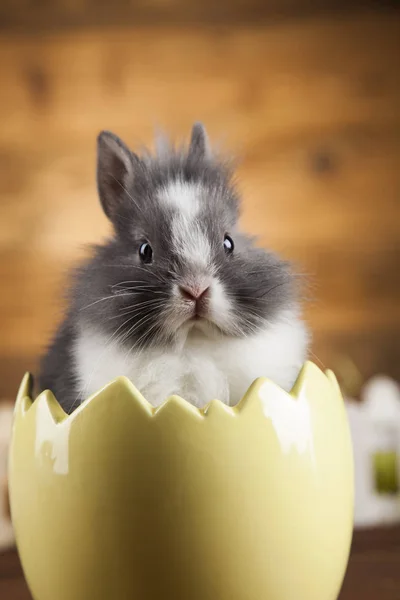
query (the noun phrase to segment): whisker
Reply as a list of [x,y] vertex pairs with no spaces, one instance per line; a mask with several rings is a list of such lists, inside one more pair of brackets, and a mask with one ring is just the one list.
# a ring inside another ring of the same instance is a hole
[[140,325],[143,325],[149,321],[152,317],[152,312],[150,312],[143,317],[137,322],[132,325],[126,333],[120,340],[121,344],[122,343],[139,328]]
[[155,322],[150,328],[146,330],[138,340],[134,343],[129,352],[130,352],[134,349],[140,348],[140,346],[141,342],[145,340],[146,336],[150,336],[150,335],[154,329],[160,325],[158,322]]
[[162,307],[162,303],[157,302],[148,303],[141,305],[135,306],[125,309],[118,314],[111,317],[110,316],[108,320],[112,320],[121,317],[121,316],[134,315],[141,312],[146,308],[151,309],[157,309]]
[[[147,295],[152,297],[157,296],[161,296],[164,298],[169,298],[169,294],[167,292],[157,291],[151,290],[153,291],[145,290],[142,292],[148,292]],[[146,294],[141,294],[130,291],[128,295],[135,296],[140,296],[142,297]],[[125,289],[130,290],[130,288]]]
[[323,361],[311,350],[309,350],[310,355],[315,359],[324,370],[327,370],[327,367]]
[[105,300],[114,299],[119,296],[132,295],[129,293],[121,293],[119,294],[113,294],[109,296],[104,297],[97,300],[79,309],[81,311],[86,309],[98,303],[105,301]]
[[269,289],[263,294],[262,295],[257,297],[258,298],[262,298],[269,294],[276,289],[277,289],[289,283],[289,281],[284,281],[274,286]]
[[147,282],[143,280],[128,280],[126,281],[119,282],[117,283],[112,285],[111,287],[113,288],[125,285],[126,284],[142,284],[146,287],[152,288],[153,287],[158,287],[155,285],[147,284]]
[[135,265],[134,268],[145,272],[147,274],[151,274],[151,276],[155,277],[159,280],[163,282],[165,282],[164,281],[161,276],[156,273],[138,265]]

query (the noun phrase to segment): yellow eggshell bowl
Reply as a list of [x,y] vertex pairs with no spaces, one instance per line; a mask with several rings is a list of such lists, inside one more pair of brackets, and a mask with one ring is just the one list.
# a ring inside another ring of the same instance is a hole
[[313,363],[305,363],[290,395],[266,378],[256,380],[238,406],[228,407],[215,400],[200,410],[177,396],[168,398],[159,408],[153,408],[126,378],[116,379],[82,404],[73,414],[67,417],[49,390],[32,402],[30,376],[24,378],[17,399],[9,465],[11,509],[23,569],[35,600],[336,600],[347,565],[353,522],[353,472],[351,442],[343,401],[333,373],[322,373]]

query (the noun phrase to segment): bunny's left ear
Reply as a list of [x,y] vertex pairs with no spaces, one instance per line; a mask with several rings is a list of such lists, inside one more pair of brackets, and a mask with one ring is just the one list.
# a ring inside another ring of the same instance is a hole
[[129,150],[119,137],[108,131],[104,131],[99,134],[97,142],[97,178],[99,197],[105,213],[110,220],[115,223],[122,206],[132,204],[132,200],[129,190],[131,188],[135,175],[136,170],[139,168],[140,162],[139,158]]
[[207,133],[202,123],[197,122],[193,126],[191,136],[191,140],[189,150],[189,155],[198,158],[205,158],[210,155],[210,151]]

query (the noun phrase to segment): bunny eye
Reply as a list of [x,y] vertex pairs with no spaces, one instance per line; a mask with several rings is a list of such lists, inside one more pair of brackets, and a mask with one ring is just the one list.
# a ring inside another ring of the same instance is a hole
[[225,235],[224,240],[224,249],[227,254],[232,254],[233,250],[234,250],[234,243],[231,237],[227,235]]
[[145,243],[142,243],[139,249],[139,254],[140,258],[143,263],[148,264],[152,263],[153,257],[153,251],[149,243],[147,242],[143,242]]

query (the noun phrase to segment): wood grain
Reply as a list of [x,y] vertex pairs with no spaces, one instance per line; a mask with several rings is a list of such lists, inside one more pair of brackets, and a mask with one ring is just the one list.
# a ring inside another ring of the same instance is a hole
[[400,286],[398,274],[400,255],[400,13],[360,13],[288,19],[264,26],[213,28],[135,27],[37,35],[4,34],[0,40],[0,104],[2,123],[0,130],[0,282],[0,354],[24,370],[23,361],[33,362],[59,318],[65,270],[85,253],[81,247],[108,234],[109,226],[97,202],[94,179],[96,134],[103,128],[113,129],[134,146],[151,142],[155,125],[161,125],[179,139],[187,136],[192,122],[201,117],[216,142],[243,157],[238,176],[244,199],[244,227],[260,235],[261,242],[279,251],[308,276],[306,314],[315,332],[315,354],[328,365],[337,353],[352,352],[364,373],[382,369],[400,377]]
[[[285,18],[302,17],[317,13],[329,13],[363,7],[376,8],[377,3],[370,0],[233,0],[229,2],[216,2],[209,0],[198,2],[194,0],[113,0],[113,2],[101,2],[94,4],[92,0],[55,0],[51,2],[32,0],[2,0],[0,7],[0,29],[26,31],[61,28],[91,27],[102,25],[141,25],[145,23],[154,25],[200,23],[204,24],[257,23]],[[378,7],[395,6],[395,0],[380,0]]]

